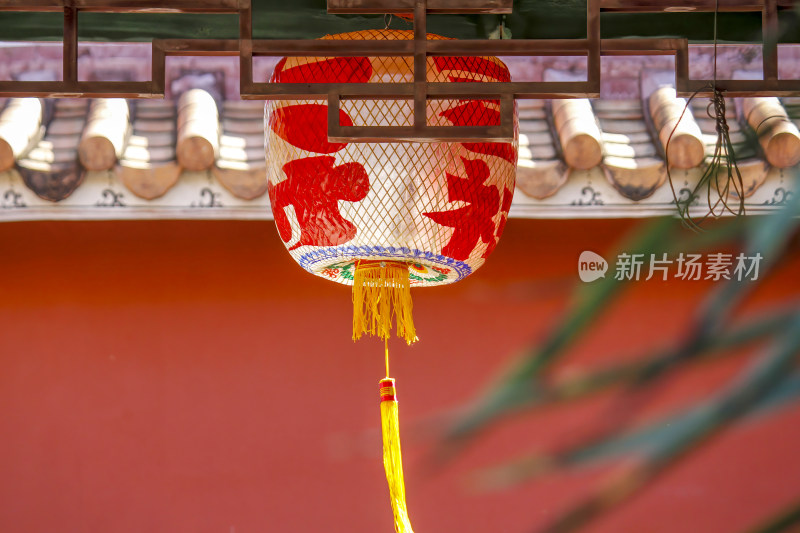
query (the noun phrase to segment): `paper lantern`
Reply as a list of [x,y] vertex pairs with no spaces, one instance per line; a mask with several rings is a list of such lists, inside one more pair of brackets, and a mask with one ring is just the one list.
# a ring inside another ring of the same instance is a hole
[[[463,279],[481,266],[496,247],[506,222],[514,188],[517,153],[516,113],[512,142],[431,143],[413,142],[366,143],[329,142],[327,134],[328,109],[325,101],[273,101],[266,104],[265,135],[269,195],[277,228],[292,257],[307,271],[338,283],[354,285],[354,340],[366,332],[388,339],[393,315],[396,319],[398,335],[410,343],[417,339],[411,315],[410,287],[443,285]],[[413,57],[283,58],[276,67],[271,81],[286,83],[360,83],[413,82]],[[388,351],[386,381],[380,382],[385,442],[384,460],[390,484],[397,531],[410,531],[405,509],[396,430],[396,405],[393,380],[388,377]],[[430,57],[427,62],[427,79],[431,82],[510,82],[509,69],[494,57]],[[413,102],[409,100],[342,100],[338,117],[342,126],[413,126]],[[430,126],[490,126],[500,124],[499,100],[442,100],[428,100],[427,115]],[[328,36],[324,39],[411,40],[414,32],[385,29]],[[427,39],[443,39],[433,34]]]
[[[481,266],[495,247],[503,230],[514,189],[517,141],[505,143],[332,143],[327,140],[327,106],[325,101],[271,101],[266,106],[266,150],[270,200],[278,231],[294,259],[307,271],[339,283],[353,284],[357,264],[366,261],[400,262],[408,266],[410,286],[434,286],[461,280]],[[337,58],[285,58],[277,65],[271,81],[289,83],[337,82],[413,82],[413,57],[341,57]],[[471,57],[436,57],[428,59],[428,80],[433,82],[510,81],[508,69],[497,58]],[[413,103],[408,100],[343,100],[340,111],[341,125],[386,126],[413,125]],[[427,108],[430,125],[499,125],[499,102],[487,100],[430,100]],[[412,31],[380,30],[328,36],[327,39],[364,39],[387,40],[412,39]],[[430,34],[428,39],[442,39]]]

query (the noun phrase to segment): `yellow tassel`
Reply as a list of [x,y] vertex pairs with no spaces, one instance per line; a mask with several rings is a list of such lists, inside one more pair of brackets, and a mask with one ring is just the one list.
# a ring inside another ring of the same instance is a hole
[[383,457],[393,513],[396,533],[413,533],[408,516],[406,502],[399,433],[398,408],[396,397],[395,380],[388,377],[380,381],[381,413],[383,441]]
[[357,340],[365,333],[385,339],[390,337],[393,316],[397,326],[397,336],[403,338],[409,344],[418,341],[413,321],[408,265],[402,262],[370,261],[360,261],[356,266],[354,275],[353,296],[353,340]]

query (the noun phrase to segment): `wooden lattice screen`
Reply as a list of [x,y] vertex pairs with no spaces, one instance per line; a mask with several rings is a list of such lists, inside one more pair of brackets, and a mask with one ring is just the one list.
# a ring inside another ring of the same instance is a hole
[[[599,58],[603,55],[675,55],[675,84],[679,94],[711,95],[711,80],[689,79],[689,46],[686,38],[601,39],[600,12],[715,11],[753,11],[762,13],[763,80],[715,80],[728,97],[800,95],[800,80],[778,79],[777,31],[779,10],[792,8],[792,0],[692,0],[679,2],[659,0],[587,0],[587,37],[574,39],[426,40],[426,15],[438,13],[502,14],[511,12],[512,0],[328,0],[329,13],[413,14],[414,40],[402,41],[289,40],[253,40],[251,0],[171,0],[167,8],[161,0],[6,0],[0,3],[0,10],[29,12],[42,11],[63,11],[63,79],[59,81],[0,81],[0,96],[31,97],[91,97],[159,98],[164,96],[166,56],[182,55],[228,55],[240,58],[240,90],[242,99],[328,99],[330,115],[329,132],[330,138],[347,142],[395,140],[438,141],[497,141],[511,138],[513,99],[599,97],[601,75]],[[239,15],[239,39],[153,39],[152,44],[152,72],[150,81],[79,81],[77,76],[78,46],[78,17],[80,12],[133,13],[218,13]],[[412,83],[319,83],[303,84],[258,82],[253,80],[253,56],[354,56],[358,55],[414,57],[415,75]],[[472,55],[525,56],[553,55],[587,57],[587,79],[583,81],[539,81],[478,83],[434,83],[426,81],[425,65],[429,56],[468,56]],[[499,126],[469,127],[431,127],[425,123],[425,101],[443,98],[493,98],[501,101],[501,121]],[[415,125],[402,127],[342,126],[337,121],[340,99],[413,99],[415,108]]]

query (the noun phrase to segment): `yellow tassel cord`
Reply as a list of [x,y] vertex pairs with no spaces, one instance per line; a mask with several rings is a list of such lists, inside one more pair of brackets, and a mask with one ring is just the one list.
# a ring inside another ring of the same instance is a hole
[[384,464],[390,495],[396,533],[413,533],[407,511],[399,433],[398,407],[394,379],[389,377],[389,361],[388,340],[391,334],[392,319],[396,321],[397,335],[410,344],[417,341],[413,320],[408,265],[401,262],[373,261],[361,261],[356,264],[353,289],[353,339],[357,340],[365,333],[383,338],[385,347],[386,378],[380,381],[380,390]]
[[[396,533],[413,533],[407,511],[399,434],[398,406],[396,398],[395,380],[388,377],[380,381],[381,411],[383,442],[383,456],[386,475],[389,488],[391,505],[394,516],[395,529]],[[387,368],[388,366],[388,349],[387,351]]]
[[392,319],[396,320],[397,336],[403,338],[409,344],[418,341],[413,321],[408,265],[401,262],[375,261],[360,261],[356,266],[354,274],[353,295],[353,340],[357,340],[365,333],[385,339],[390,338]]

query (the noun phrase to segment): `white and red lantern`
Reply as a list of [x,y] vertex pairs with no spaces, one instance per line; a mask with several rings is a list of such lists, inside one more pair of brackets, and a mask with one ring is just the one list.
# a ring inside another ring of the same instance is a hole
[[[513,143],[331,143],[327,137],[327,104],[323,101],[272,101],[266,105],[266,150],[270,199],[278,231],[294,259],[307,271],[341,283],[352,284],[358,261],[388,261],[408,263],[410,286],[438,285],[459,281],[480,267],[495,247],[504,228],[513,193],[517,155],[516,125]],[[294,83],[335,82],[413,82],[413,57],[374,57],[300,58],[283,58],[276,68],[271,81]],[[433,57],[428,59],[428,80],[432,82],[494,82],[511,80],[507,67],[494,57]],[[413,124],[413,103],[408,100],[344,100],[339,111],[341,125],[404,126]],[[427,108],[429,125],[498,125],[500,117],[498,100],[430,100]],[[412,40],[412,31],[372,30],[325,37],[331,39]]]
[[[339,143],[328,140],[328,107],[325,101],[270,101],[265,108],[265,139],[269,195],[278,231],[293,258],[307,271],[340,283],[352,284],[354,308],[353,339],[366,332],[388,340],[393,317],[397,324],[397,334],[410,343],[417,340],[411,313],[410,286],[442,285],[463,279],[482,265],[495,248],[505,226],[513,194],[516,170],[518,126],[514,115],[514,139],[509,142],[438,142]],[[280,60],[271,81],[285,83],[409,83],[414,81],[412,57],[377,57],[291,58]],[[386,378],[380,381],[381,412],[384,446],[384,461],[397,533],[413,533],[407,514],[399,438],[395,382],[389,376],[388,343],[386,347]],[[499,59],[491,57],[431,57],[427,63],[428,82],[510,82],[509,70]],[[339,123],[344,126],[411,126],[415,117],[412,100],[344,100],[340,106]],[[429,100],[426,108],[429,126],[491,126],[500,124],[500,101],[476,99],[456,100]],[[330,36],[326,39],[411,40],[414,32],[384,29]]]

